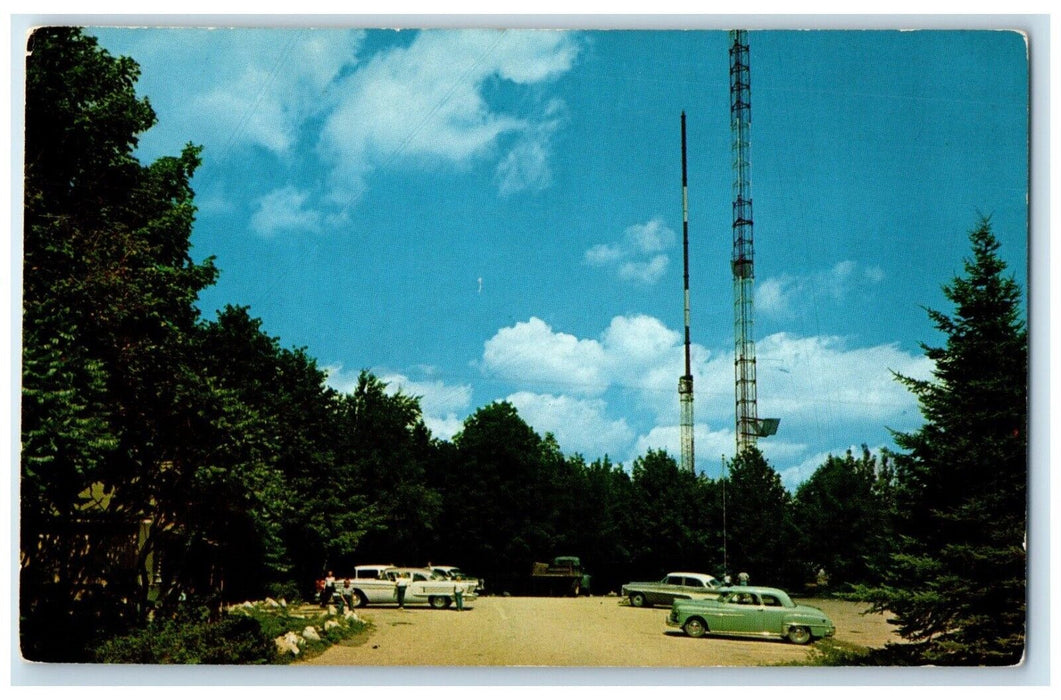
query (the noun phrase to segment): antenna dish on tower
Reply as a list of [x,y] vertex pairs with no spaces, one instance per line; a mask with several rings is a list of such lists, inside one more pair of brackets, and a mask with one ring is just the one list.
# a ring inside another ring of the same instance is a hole
[[747,447],[755,447],[758,438],[775,434],[780,419],[757,419],[756,355],[753,331],[754,321],[753,287],[754,283],[754,258],[750,155],[751,102],[749,51],[746,30],[730,30],[730,94],[733,172],[733,232],[732,267],[734,290],[735,331],[734,335],[736,446],[738,455]]

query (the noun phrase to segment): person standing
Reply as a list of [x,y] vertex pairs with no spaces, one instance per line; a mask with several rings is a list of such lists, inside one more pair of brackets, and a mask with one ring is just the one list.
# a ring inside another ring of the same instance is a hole
[[398,605],[399,608],[404,609],[404,603],[406,591],[409,581],[404,572],[400,572],[396,580],[396,593]]
[[749,574],[745,572],[740,572],[738,575],[738,581],[740,586],[748,586],[750,579]]
[[324,588],[321,595],[321,606],[324,607],[328,605],[332,596],[335,591],[335,578],[332,571],[328,571],[325,579]]
[[463,593],[462,580],[460,576],[456,576],[454,584],[454,597],[456,605],[456,610],[459,612],[463,611]]
[[353,601],[353,586],[350,578],[343,579],[344,580],[341,592],[341,596],[346,604],[347,607],[352,610],[354,608]]

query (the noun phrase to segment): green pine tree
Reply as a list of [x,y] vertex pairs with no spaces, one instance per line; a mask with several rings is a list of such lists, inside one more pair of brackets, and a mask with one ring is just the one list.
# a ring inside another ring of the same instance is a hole
[[935,365],[932,381],[896,375],[916,395],[926,422],[917,432],[894,434],[901,451],[896,457],[896,512],[899,537],[887,584],[859,592],[874,602],[874,610],[890,610],[919,662],[943,665],[1011,665],[1021,661],[1025,642],[1028,347],[1021,292],[997,254],[999,246],[985,217],[970,234],[973,254],[965,263],[965,274],[942,288],[955,308],[952,316],[928,309],[929,317],[946,338],[944,347],[921,346]]

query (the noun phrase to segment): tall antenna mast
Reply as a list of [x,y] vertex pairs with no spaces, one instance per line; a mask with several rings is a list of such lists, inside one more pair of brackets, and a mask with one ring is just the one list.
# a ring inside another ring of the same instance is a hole
[[754,268],[753,225],[750,168],[750,137],[751,113],[749,52],[746,30],[730,30],[730,85],[732,152],[734,174],[733,191],[733,235],[732,266],[734,285],[735,337],[735,395],[736,445],[738,457],[746,448],[756,446],[758,437],[765,437],[776,433],[779,419],[759,419],[757,413],[756,358],[753,332],[754,318],[753,290]]
[[734,287],[735,333],[735,405],[737,454],[756,445],[758,432],[755,345],[753,336],[754,314],[753,296],[754,268],[753,223],[750,172],[750,129],[751,119],[749,50],[745,30],[730,30],[730,87],[733,176],[733,234],[732,267]]
[[690,307],[689,274],[688,219],[686,139],[686,116],[684,110],[681,114],[682,193],[683,229],[684,285],[684,317],[685,339],[684,351],[685,373],[679,380],[680,418],[681,468],[695,474],[693,400],[693,378],[691,373],[690,350]]

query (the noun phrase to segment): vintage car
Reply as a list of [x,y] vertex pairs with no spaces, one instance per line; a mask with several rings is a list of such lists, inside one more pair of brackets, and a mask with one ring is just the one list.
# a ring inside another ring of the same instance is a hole
[[454,603],[456,591],[459,587],[464,602],[473,601],[479,596],[476,591],[477,581],[473,580],[468,581],[449,579],[442,575],[425,568],[411,568],[393,567],[382,572],[384,577],[395,583],[394,599],[389,602],[397,602],[397,582],[400,577],[407,582],[404,604],[427,604],[436,609],[448,608]]
[[370,564],[356,566],[353,576],[346,577],[342,576],[334,577],[334,589],[331,593],[331,597],[326,599],[325,594],[325,580],[321,579],[316,582],[316,587],[319,599],[323,603],[329,602],[343,591],[345,585],[349,580],[353,592],[348,595],[355,607],[363,605],[370,600],[376,601],[392,597],[396,602],[396,596],[393,583],[385,578],[384,572],[394,567],[394,564]]
[[[455,588],[460,586],[465,602],[477,599],[476,580],[458,581],[449,579],[428,569],[396,567],[388,564],[356,566],[353,577],[335,577],[335,587],[331,600],[341,595],[352,607],[361,607],[372,604],[398,604],[397,584],[399,577],[406,581],[405,604],[427,604],[439,609],[451,607],[455,599]],[[318,584],[318,591],[323,592],[324,584],[322,579]]]
[[713,577],[707,574],[684,572],[673,572],[667,574],[662,580],[649,582],[632,582],[622,586],[622,596],[628,598],[631,605],[637,607],[660,605],[671,605],[675,600],[702,597],[716,593],[721,584]]
[[459,567],[446,565],[433,565],[429,564],[428,567],[432,572],[450,580],[461,580],[467,582],[473,582],[475,585],[475,591],[480,594],[484,593],[485,587],[485,580],[464,573]]
[[739,635],[768,637],[779,636],[797,644],[806,644],[816,638],[829,637],[835,635],[835,626],[826,614],[818,608],[794,603],[787,593],[777,588],[742,586],[720,589],[718,599],[676,600],[666,621],[667,626],[681,628],[689,637],[700,637],[706,634]]

